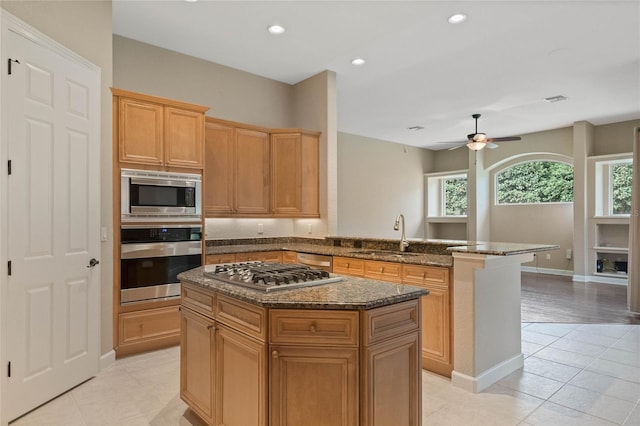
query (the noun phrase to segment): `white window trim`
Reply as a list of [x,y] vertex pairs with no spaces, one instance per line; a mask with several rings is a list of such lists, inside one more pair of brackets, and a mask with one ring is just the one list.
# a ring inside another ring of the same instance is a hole
[[426,199],[427,205],[425,210],[426,212],[427,219],[431,218],[444,219],[442,218],[455,219],[466,219],[468,215],[446,215],[444,182],[449,179],[458,179],[463,178],[468,180],[468,170],[460,170],[456,171],[450,171],[446,172],[425,174]]
[[596,201],[596,216],[603,217],[618,217],[622,218],[629,217],[629,214],[613,214],[613,183],[612,174],[613,168],[612,166],[620,164],[632,164],[632,158],[626,158],[604,161],[595,161],[595,172],[596,180],[595,185]]

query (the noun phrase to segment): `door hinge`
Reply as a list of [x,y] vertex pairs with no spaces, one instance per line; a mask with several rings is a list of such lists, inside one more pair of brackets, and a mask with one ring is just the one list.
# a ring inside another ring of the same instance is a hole
[[11,363],[9,360],[8,365],[7,371],[8,377],[11,377]]
[[8,160],[8,175],[11,175],[12,173],[12,161],[10,160]]
[[11,75],[12,73],[12,62],[14,62],[18,64],[20,64],[19,60],[15,59],[8,58],[8,75]]
[[12,261],[8,261],[8,275],[11,276],[12,274]]

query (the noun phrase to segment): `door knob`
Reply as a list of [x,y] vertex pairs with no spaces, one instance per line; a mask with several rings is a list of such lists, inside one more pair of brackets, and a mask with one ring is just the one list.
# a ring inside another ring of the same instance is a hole
[[96,258],[91,258],[87,267],[87,268],[91,268],[94,267],[100,263],[99,260],[95,259]]

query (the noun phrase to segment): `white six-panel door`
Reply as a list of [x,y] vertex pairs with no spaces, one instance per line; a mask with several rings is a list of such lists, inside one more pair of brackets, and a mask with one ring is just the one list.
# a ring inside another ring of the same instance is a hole
[[99,369],[100,266],[89,267],[91,258],[99,258],[100,195],[99,134],[100,73],[62,53],[12,31],[3,31],[4,42],[2,57],[5,64],[12,60],[11,75],[3,76],[7,100],[3,126],[7,126],[7,159],[11,161],[11,173],[7,177],[7,242],[7,255],[12,267],[6,283],[7,299],[3,301],[4,352],[11,368],[3,398],[3,418],[10,420],[19,416],[95,375]]

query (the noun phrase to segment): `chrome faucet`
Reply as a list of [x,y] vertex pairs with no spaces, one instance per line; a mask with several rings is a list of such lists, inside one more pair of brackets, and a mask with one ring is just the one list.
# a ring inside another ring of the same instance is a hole
[[402,227],[401,236],[401,240],[399,244],[399,250],[404,253],[405,249],[409,246],[409,242],[406,240],[405,233],[405,219],[403,214],[399,214],[397,218],[396,219],[393,229],[397,231],[398,229],[399,231],[400,220],[401,222]]

